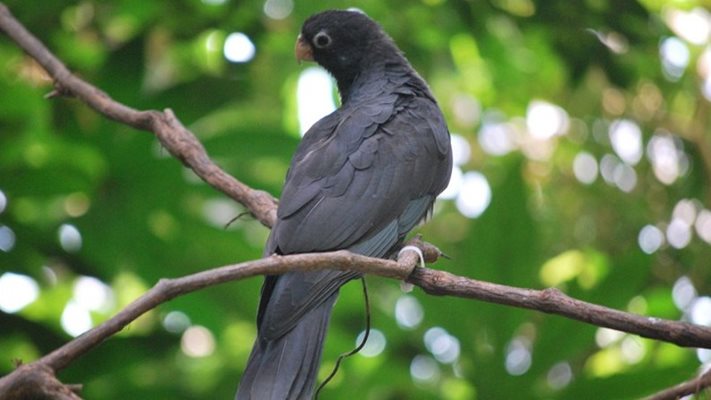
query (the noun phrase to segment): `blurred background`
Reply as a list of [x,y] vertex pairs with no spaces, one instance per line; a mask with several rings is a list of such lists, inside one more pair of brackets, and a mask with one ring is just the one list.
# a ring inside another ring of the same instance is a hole
[[[546,1],[540,0],[300,1],[288,0],[64,1],[7,1],[12,12],[74,71],[120,101],[140,109],[172,108],[223,168],[247,184],[278,196],[290,156],[309,124],[336,107],[339,100],[330,77],[313,64],[296,65],[292,48],[303,20],[318,10],[356,6],[380,22],[432,86],[452,131],[456,168],[432,220],[418,231],[452,257],[433,266],[460,275],[527,288],[557,287],[573,297],[640,314],[711,326],[711,139],[709,129],[711,90],[711,15],[705,0],[622,0]],[[224,227],[245,209],[204,183],[161,148],[153,136],[105,119],[74,98],[43,99],[53,87],[43,70],[4,36],[0,40],[0,375],[11,371],[13,358],[30,362],[105,320],[164,277],[176,277],[227,264],[258,258],[268,230],[248,216]],[[711,363],[711,351],[682,348],[535,312],[453,298],[427,296],[417,289],[405,294],[396,281],[370,276],[374,328],[365,351],[347,360],[322,397],[375,399],[634,399],[689,378]],[[62,380],[84,383],[86,399],[231,399],[252,344],[260,278],[204,289],[159,307],[59,374]],[[321,375],[329,373],[338,354],[351,349],[364,328],[362,289],[357,282],[344,287],[332,320]]]

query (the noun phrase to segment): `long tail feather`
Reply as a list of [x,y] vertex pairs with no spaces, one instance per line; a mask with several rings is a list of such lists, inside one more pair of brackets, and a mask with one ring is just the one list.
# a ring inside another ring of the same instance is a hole
[[299,321],[293,329],[278,339],[266,340],[258,336],[253,349],[236,395],[236,400],[304,400],[311,399],[313,392],[331,312],[338,293],[336,292],[320,305],[309,312]]

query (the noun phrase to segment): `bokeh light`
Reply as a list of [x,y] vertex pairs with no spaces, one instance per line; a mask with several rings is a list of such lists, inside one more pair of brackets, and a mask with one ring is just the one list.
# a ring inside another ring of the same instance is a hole
[[697,207],[694,201],[689,199],[682,199],[676,203],[672,212],[672,218],[679,219],[689,226],[693,225],[696,219],[697,211]]
[[[223,198],[215,198],[204,201],[202,209],[202,215],[209,224],[220,229],[224,229],[227,224],[240,214],[240,210],[234,201]],[[229,227],[235,227],[239,225],[240,220],[235,220]]]
[[624,192],[631,192],[636,187],[637,181],[637,175],[634,169],[629,165],[623,162],[614,155],[610,154],[605,154],[600,161],[600,172],[605,182],[616,187]]
[[410,365],[410,374],[414,381],[418,383],[431,384],[439,380],[440,374],[440,369],[438,364],[431,356],[423,355],[416,355],[413,359]]
[[599,167],[600,173],[605,182],[611,185],[615,185],[614,172],[619,164],[621,164],[620,160],[615,156],[611,154],[605,154],[600,161]]
[[660,45],[660,55],[662,62],[663,71],[668,80],[675,81],[679,80],[685,71],[690,59],[690,53],[688,48],[685,43],[676,37],[670,37],[663,40]]
[[7,198],[3,191],[1,189],[0,192],[0,214],[6,209],[7,203]]
[[698,236],[707,243],[711,244],[711,211],[705,209],[700,210],[696,219],[694,223],[695,230]]
[[697,292],[691,280],[687,276],[679,277],[674,284],[672,290],[672,298],[675,305],[680,311],[687,311],[697,296]]
[[546,380],[549,386],[550,387],[555,390],[559,390],[564,388],[569,385],[572,380],[573,376],[572,370],[570,364],[566,362],[560,362],[555,364],[550,368],[546,377]]
[[648,254],[651,254],[657,251],[664,243],[664,233],[660,229],[653,225],[645,225],[640,231],[638,238],[638,243],[642,251]]
[[458,124],[465,127],[474,127],[480,120],[482,109],[480,102],[473,96],[466,94],[458,94],[453,98],[452,110],[454,117]]
[[692,323],[704,326],[711,326],[711,297],[706,296],[702,296],[694,299],[689,309],[689,313],[690,319]]
[[13,230],[9,226],[0,225],[0,251],[9,252],[14,248],[16,240],[16,236]]
[[565,133],[569,125],[569,120],[567,112],[562,108],[554,104],[539,100],[534,100],[529,104],[526,115],[526,125],[531,136],[537,139],[546,140],[558,135]]
[[696,7],[688,11],[681,10],[669,7],[665,11],[663,15],[665,20],[670,28],[680,37],[689,42],[696,45],[702,45],[707,44],[711,35],[711,15],[708,10],[700,7]]
[[434,327],[427,330],[424,335],[424,342],[426,347],[434,357],[438,361],[445,364],[450,364],[455,362],[459,358],[460,352],[460,344],[458,339],[447,332],[444,328],[438,327]]
[[471,150],[470,146],[468,142],[463,136],[456,134],[451,134],[451,144],[453,159],[453,164],[459,166],[465,164],[469,161],[471,154]]
[[34,279],[26,275],[9,272],[5,272],[0,277],[0,310],[6,313],[16,313],[35,301],[39,295],[39,286]]
[[185,355],[196,358],[209,356],[215,351],[215,340],[211,331],[204,326],[194,325],[185,330],[181,338],[181,349]]
[[256,51],[256,47],[247,35],[240,32],[235,32],[229,34],[225,40],[223,50],[225,58],[231,62],[236,63],[244,63],[248,62],[254,58]]
[[115,305],[115,300],[113,291],[111,287],[102,282],[97,278],[85,276],[81,276],[75,280],[73,290],[73,298],[78,306],[90,311],[107,312],[111,310]]
[[418,300],[414,296],[408,295],[403,295],[396,301],[395,308],[395,316],[397,324],[402,328],[407,329],[414,329],[421,323],[424,317],[424,311]]
[[469,218],[476,218],[484,212],[490,203],[492,194],[488,181],[484,175],[475,171],[470,171],[463,174],[461,188],[456,200],[456,205],[459,211],[465,216]]
[[85,308],[76,302],[76,300],[72,299],[66,305],[61,316],[60,323],[64,331],[73,337],[79,336],[92,328],[93,324],[90,312]]
[[[703,82],[701,86],[701,90],[704,97],[709,101],[711,101],[711,73],[709,73],[703,81]],[[711,51],[708,52],[711,53]]]
[[165,330],[172,333],[181,333],[185,331],[191,324],[189,317],[184,313],[180,311],[172,311],[165,315],[162,321],[162,324]]
[[85,214],[89,209],[91,203],[89,197],[85,194],[81,192],[75,192],[65,197],[63,206],[65,211],[68,216],[75,218],[79,217]]
[[484,152],[496,156],[501,156],[509,153],[517,148],[516,139],[516,133],[510,124],[498,122],[492,123],[485,123],[478,132],[478,142]]
[[615,166],[613,173],[613,179],[616,186],[622,191],[628,193],[632,191],[636,187],[638,179],[636,171],[630,166],[625,163],[621,163]]
[[277,20],[281,20],[286,18],[292,13],[294,5],[293,0],[267,0],[264,4],[263,11],[269,18]]
[[642,136],[640,127],[634,121],[626,119],[620,119],[612,122],[609,129],[610,140],[613,148],[619,157],[628,164],[632,165],[636,165],[642,157]]
[[677,249],[681,249],[685,247],[690,243],[692,236],[692,231],[690,226],[683,220],[679,218],[674,218],[671,222],[667,227],[666,232],[666,237],[669,244],[673,247]]
[[599,327],[601,328],[597,328],[595,335],[595,341],[597,345],[601,348],[606,348],[621,341],[625,334],[624,332],[619,331],[607,328]]
[[623,360],[629,364],[634,364],[640,362],[643,358],[646,353],[645,349],[641,342],[640,338],[635,336],[629,335],[625,335],[624,339],[620,342],[620,349]]
[[532,361],[532,356],[530,348],[530,340],[524,337],[516,337],[508,345],[506,350],[505,365],[506,370],[510,375],[517,376],[525,374],[530,368]]
[[681,175],[683,175],[688,167],[688,159],[681,147],[680,141],[669,134],[664,132],[659,132],[652,137],[647,146],[647,155],[652,163],[655,176],[661,182],[667,185],[674,183]]
[[300,74],[297,85],[297,99],[298,117],[301,135],[303,135],[313,124],[326,115],[334,111],[336,107],[333,96],[334,85],[332,79],[325,70],[317,67],[309,67]]
[[581,150],[575,157],[573,163],[573,171],[576,178],[582,183],[588,185],[593,183],[596,179],[598,175],[598,165],[596,159],[591,154]]
[[[382,331],[372,328],[371,327],[367,342],[358,354],[359,354],[365,357],[375,357],[381,354],[385,350],[387,343],[386,338]],[[356,338],[356,346],[360,344],[365,336],[366,332],[362,331]]]
[[60,246],[66,251],[70,253],[76,252],[81,249],[82,243],[82,238],[81,234],[76,226],[69,224],[62,224],[58,230],[58,234]]
[[457,197],[461,190],[463,182],[463,173],[460,167],[456,166],[453,166],[450,178],[448,185],[442,193],[437,198],[444,199],[453,199]]

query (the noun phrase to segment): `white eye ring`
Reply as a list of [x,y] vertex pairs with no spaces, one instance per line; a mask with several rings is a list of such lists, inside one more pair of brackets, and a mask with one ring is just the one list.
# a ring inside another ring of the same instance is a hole
[[320,31],[314,36],[313,41],[314,45],[318,48],[324,48],[329,46],[332,42],[332,40],[330,36],[324,31]]

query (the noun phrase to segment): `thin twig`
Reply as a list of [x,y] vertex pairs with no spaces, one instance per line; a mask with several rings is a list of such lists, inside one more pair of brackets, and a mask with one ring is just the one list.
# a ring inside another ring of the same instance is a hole
[[694,378],[669,388],[656,393],[646,398],[645,400],[671,400],[680,399],[686,396],[694,394],[698,394],[711,387],[711,368],[708,371]]

